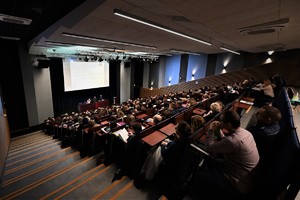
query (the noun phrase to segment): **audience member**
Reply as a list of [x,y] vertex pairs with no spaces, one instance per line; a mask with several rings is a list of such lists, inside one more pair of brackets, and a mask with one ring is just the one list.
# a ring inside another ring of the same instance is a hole
[[260,156],[260,165],[262,166],[266,166],[270,157],[272,156],[272,147],[273,147],[276,140],[275,139],[276,135],[280,132],[280,127],[278,123],[281,118],[281,114],[279,110],[277,108],[270,106],[262,106],[257,112],[255,116],[256,118],[256,124],[249,127],[248,129],[252,134],[255,140]]
[[[249,177],[252,171],[257,165],[259,160],[259,156],[255,141],[251,133],[248,131],[240,127],[240,116],[235,111],[226,111],[220,115],[220,121],[215,121],[210,124],[210,129],[209,129],[206,141],[208,151],[212,157],[207,157],[205,167],[199,168],[193,177],[191,184],[193,194],[199,195],[206,199],[206,198],[213,199],[239,198],[240,194],[249,192],[251,186]],[[219,128],[220,140],[216,142],[214,134]]]
[[212,119],[213,119],[214,116],[222,111],[223,107],[224,107],[222,103],[221,105],[219,101],[217,101],[212,103],[211,102],[210,109],[207,113],[206,112],[203,116],[206,121],[207,122]]
[[86,104],[90,104],[91,103],[91,99],[89,97],[86,102]]
[[161,151],[162,163],[159,167],[156,177],[160,180],[155,179],[158,181],[161,190],[171,199],[179,198],[175,195],[179,195],[178,191],[174,191],[174,185],[180,173],[179,168],[182,163],[183,157],[186,151],[191,133],[190,125],[185,121],[179,121],[175,129],[175,137],[171,140],[166,140],[162,142],[160,147]]
[[118,163],[119,167],[118,171],[116,172],[114,177],[112,181],[117,180],[119,180],[123,175],[127,175],[128,176],[132,179],[138,179],[139,173],[146,157],[146,152],[145,147],[141,141],[140,132],[141,134],[142,128],[142,127],[140,123],[131,123],[131,129],[135,132],[130,134],[126,144],[123,152],[119,152],[122,154]]
[[274,98],[275,97],[273,87],[271,82],[270,79],[264,79],[263,82],[263,84],[259,84],[254,87],[254,91],[252,91],[251,96],[252,97],[255,99],[254,104],[259,107],[260,107],[267,104],[268,103],[272,102],[272,101]]
[[191,118],[191,133],[193,133],[198,129],[204,125],[206,121],[205,121],[204,117],[203,117],[199,115],[193,115]]
[[162,121],[171,117],[171,113],[169,109],[165,109],[160,112],[162,113],[158,113],[153,116],[153,120],[154,124],[156,124]]

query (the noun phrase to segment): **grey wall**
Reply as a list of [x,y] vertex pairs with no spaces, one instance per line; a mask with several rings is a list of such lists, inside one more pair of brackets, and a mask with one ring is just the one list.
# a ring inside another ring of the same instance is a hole
[[145,63],[144,64],[143,79],[143,83],[142,87],[145,88],[149,87],[149,88],[151,87],[149,83],[149,63],[147,62]]
[[22,48],[19,49],[20,57],[20,63],[22,72],[23,82],[25,94],[26,104],[28,116],[29,126],[34,126],[43,123],[46,118],[53,116],[53,106],[50,77],[49,68],[38,68],[37,66],[33,66],[33,61],[37,59],[34,57],[30,57],[26,51]]
[[130,93],[131,75],[131,66],[126,68],[124,66],[124,62],[121,62],[120,71],[120,103],[125,102],[130,98]]

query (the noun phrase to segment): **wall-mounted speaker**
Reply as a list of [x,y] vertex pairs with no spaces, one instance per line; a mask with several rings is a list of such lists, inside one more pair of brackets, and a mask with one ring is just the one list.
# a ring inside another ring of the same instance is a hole
[[38,60],[38,66],[36,67],[41,68],[46,68],[50,67],[50,60]]

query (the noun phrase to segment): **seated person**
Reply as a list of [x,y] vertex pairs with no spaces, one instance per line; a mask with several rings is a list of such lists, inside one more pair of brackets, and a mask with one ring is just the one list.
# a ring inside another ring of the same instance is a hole
[[262,106],[257,112],[255,116],[256,118],[256,124],[249,127],[248,129],[252,134],[256,142],[257,146],[260,156],[260,165],[265,167],[268,162],[268,160],[272,154],[272,148],[276,140],[275,139],[276,135],[280,132],[280,127],[278,123],[281,118],[281,114],[279,110],[277,108],[270,106]]
[[91,103],[91,99],[89,97],[86,102],[86,104],[90,104]]
[[203,117],[199,115],[193,115],[191,118],[191,133],[193,133],[198,129],[204,125],[206,121],[205,121],[204,117]]
[[117,164],[119,168],[114,177],[112,181],[119,180],[123,175],[127,175],[132,179],[138,178],[140,170],[143,164],[146,157],[146,151],[142,142],[141,141],[141,136],[140,134],[142,130],[142,127],[140,123],[135,123],[135,122],[130,125],[132,130],[135,132],[133,133],[129,133],[129,137],[127,140],[127,142],[124,147],[119,153],[121,154],[119,162]]
[[169,110],[170,111],[170,115],[172,116],[179,113],[179,112],[176,107],[176,104],[173,102],[172,101],[169,105],[168,111]]
[[132,114],[127,114],[124,118],[124,122],[128,124],[129,124],[135,121],[136,119],[134,115]]
[[157,124],[162,121],[163,118],[162,117],[160,114],[156,114],[153,116],[153,120],[154,124]]
[[169,118],[171,115],[169,110],[166,109],[162,111],[161,114],[158,113],[153,116],[153,120],[154,124],[156,124],[164,120]]
[[[207,146],[207,150],[210,154],[210,157],[205,157],[205,166],[198,169],[191,180],[191,195],[199,195],[205,199],[239,199],[240,195],[249,192],[251,184],[249,177],[252,170],[255,168],[259,161],[259,156],[255,141],[251,133],[248,131],[240,127],[240,116],[234,111],[229,110],[221,114],[220,121],[215,121],[210,124],[210,128],[207,134],[206,144]],[[215,133],[217,129],[220,134],[220,140],[216,142],[214,133]]]
[[251,94],[251,98],[252,97],[255,99],[254,104],[259,107],[260,107],[267,104],[267,103],[272,102],[272,101],[274,98],[275,97],[273,87],[271,82],[270,79],[264,79],[263,82],[263,84],[260,84],[255,87]]
[[206,112],[203,116],[206,121],[207,122],[212,119],[213,119],[214,116],[222,111],[223,107],[223,106],[224,105],[219,103],[221,102],[217,101],[212,103],[211,102],[210,109],[207,113]]
[[183,101],[178,101],[180,100],[176,101],[176,108],[178,112],[181,112],[185,110],[187,108],[183,107],[182,102]]
[[192,97],[192,98],[189,99],[186,104],[186,108],[188,108],[197,104],[197,103],[196,99]]
[[[177,186],[176,184],[180,176],[183,172],[179,170],[184,155],[186,151],[187,147],[189,143],[189,138],[191,134],[190,125],[185,121],[179,121],[175,129],[175,134],[172,140],[168,139],[164,140],[158,150],[160,150],[160,154],[162,161],[158,166],[157,172],[154,176],[153,180],[157,182],[156,186],[157,186],[159,190],[165,194],[168,198],[172,199],[177,198],[176,195],[180,193],[179,188],[177,191]],[[148,162],[156,162],[154,159]],[[154,165],[150,163],[148,166]],[[157,159],[158,158],[152,158]]]
[[175,128],[175,133],[174,137],[171,141],[167,140],[162,142],[161,154],[163,158],[164,162],[164,163],[169,169],[170,170],[175,170],[177,165],[179,165],[181,156],[183,152],[187,146],[189,141],[189,136],[191,135],[191,131],[190,126],[186,121],[179,121]]
[[97,102],[97,97],[95,95],[91,100],[92,104],[93,103]]

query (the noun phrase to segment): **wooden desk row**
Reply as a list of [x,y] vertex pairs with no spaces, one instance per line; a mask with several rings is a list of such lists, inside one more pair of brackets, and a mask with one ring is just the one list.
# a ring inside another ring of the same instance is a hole
[[152,147],[158,144],[174,133],[175,133],[175,129],[176,125],[172,123],[170,123],[165,126],[157,130],[142,138],[142,141],[146,143]]

